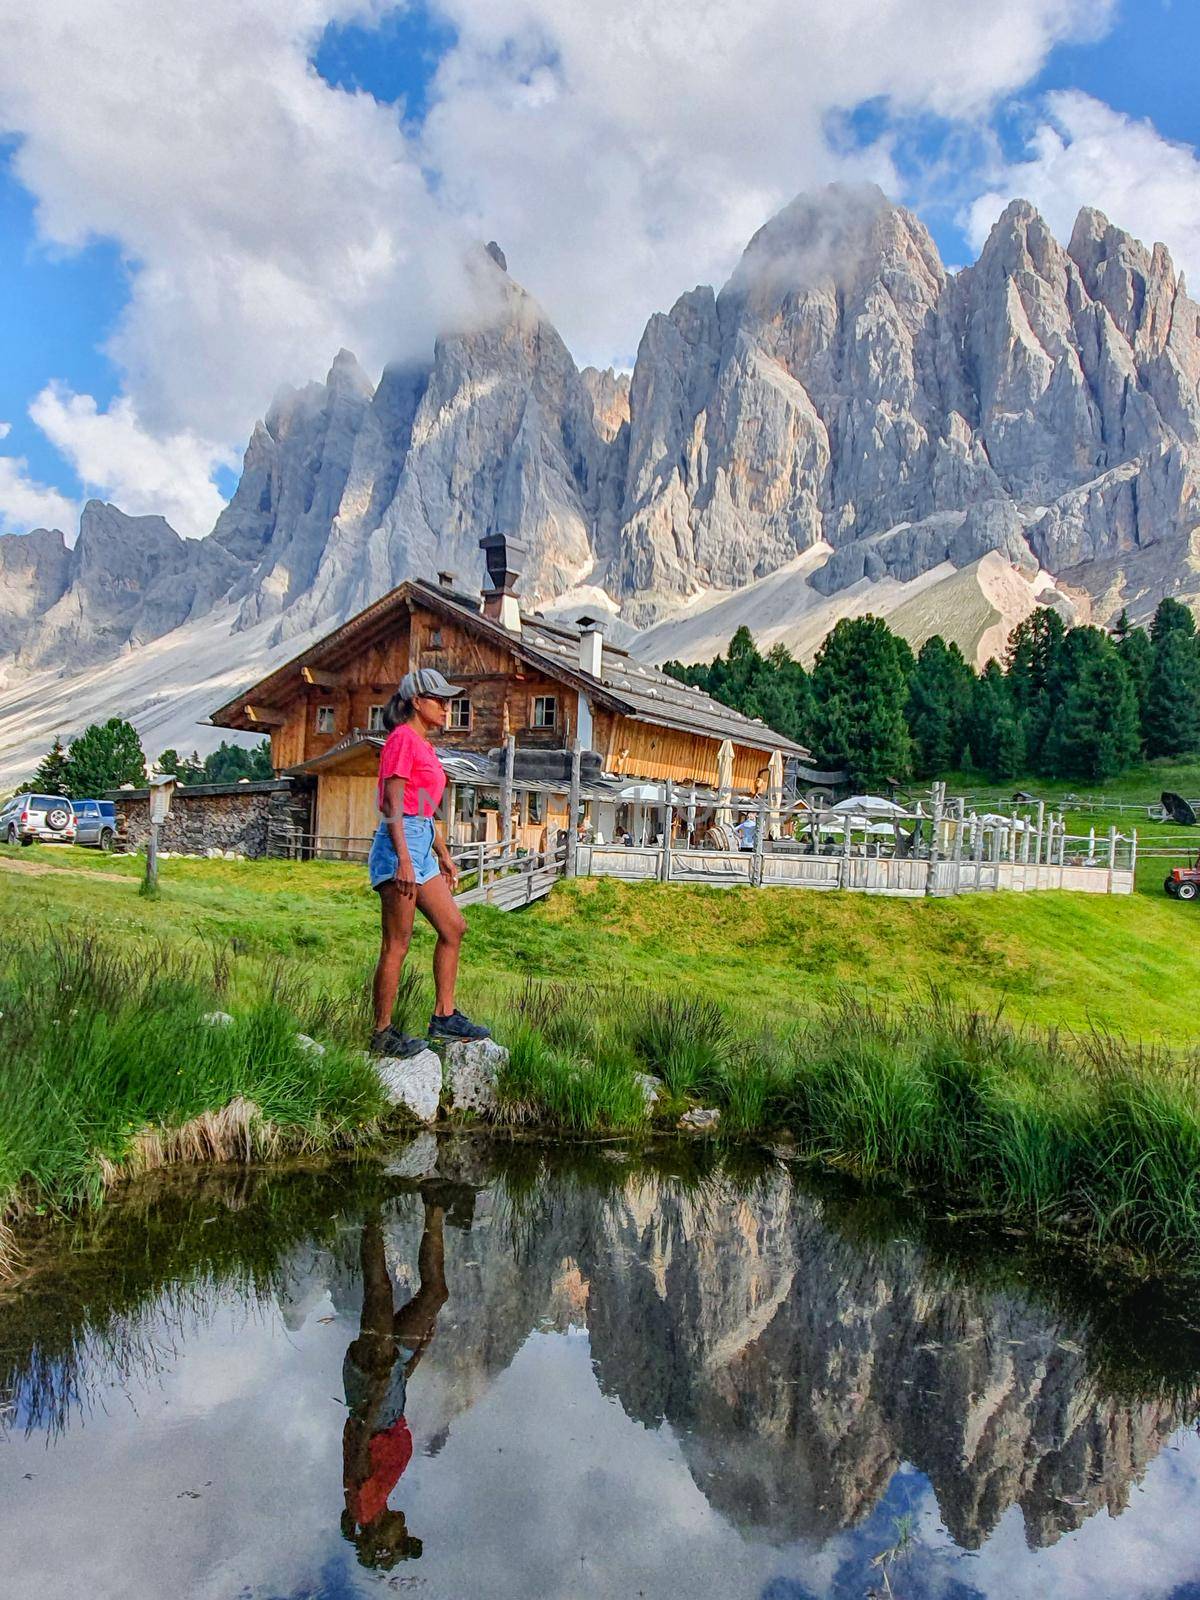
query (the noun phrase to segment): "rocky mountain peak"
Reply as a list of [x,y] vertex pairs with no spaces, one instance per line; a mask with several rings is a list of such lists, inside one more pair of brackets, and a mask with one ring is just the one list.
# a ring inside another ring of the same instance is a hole
[[513,279],[494,240],[467,261],[477,300],[472,318],[444,331],[425,360],[390,365],[375,385],[349,350],[338,351],[324,380],[282,390],[251,433],[237,489],[207,540],[181,541],[161,518],[133,518],[91,501],[74,551],[54,533],[0,540],[0,653],[12,663],[86,664],[228,604],[274,648],[293,635],[336,622],[410,575],[479,571],[478,537],[499,526],[517,532],[528,547],[521,593],[536,605],[583,587],[605,590],[626,625],[655,624],[690,600],[765,582],[802,564],[794,595],[804,608],[861,583],[901,586],[991,558],[1017,583],[1046,568],[1101,619],[1126,604],[1137,618],[1164,594],[1200,592],[1200,318],[1162,245],[1143,246],[1093,208],[1081,212],[1065,249],[1027,200],[1007,205],[973,264],[950,279],[921,221],[872,186],[835,185],[795,199],[757,231],[722,289],[697,284],[646,323],[631,375],[579,368],[538,301]]

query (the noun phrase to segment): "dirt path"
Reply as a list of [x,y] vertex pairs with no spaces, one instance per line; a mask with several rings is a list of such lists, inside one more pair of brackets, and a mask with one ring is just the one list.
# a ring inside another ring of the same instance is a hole
[[0,869],[20,875],[33,876],[58,875],[94,879],[98,876],[109,881],[118,875],[87,869],[58,867],[35,861],[26,862],[6,857],[0,857]]

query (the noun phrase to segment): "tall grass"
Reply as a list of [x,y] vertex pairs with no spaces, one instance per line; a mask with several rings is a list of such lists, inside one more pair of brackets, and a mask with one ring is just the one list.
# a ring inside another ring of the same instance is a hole
[[[1115,1246],[1148,1257],[1200,1265],[1200,1055],[1126,1044],[1108,1033],[1080,1037],[1013,1026],[1002,1014],[956,1008],[934,993],[896,1009],[846,991],[784,1033],[765,1033],[708,1001],[638,992],[530,985],[518,995],[500,1029],[513,1051],[500,1093],[513,1119],[593,1133],[672,1125],[685,1105],[699,1102],[720,1108],[724,1134],[789,1135],[800,1155],[863,1176],[884,1177],[1041,1230],[1065,1233],[1093,1247]],[[658,1102],[648,1114],[633,1075],[639,1069],[655,1073],[662,1085]]]
[[[360,1028],[357,999],[302,990],[281,973],[251,1005],[238,1005],[226,1025],[203,1020],[228,1002],[229,960],[225,951],[164,945],[150,953],[71,933],[23,934],[0,942],[0,1219],[24,1198],[68,1204],[97,1196],[113,1174],[171,1159],[253,1155],[279,1148],[344,1142],[383,1110],[374,1074],[349,1041]],[[306,1050],[297,1040],[300,1031],[322,1037],[324,1055]]]

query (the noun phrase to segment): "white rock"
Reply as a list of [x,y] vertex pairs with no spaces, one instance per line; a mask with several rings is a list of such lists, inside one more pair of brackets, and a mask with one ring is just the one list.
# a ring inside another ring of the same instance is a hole
[[658,1078],[646,1073],[635,1073],[635,1080],[643,1095],[646,1110],[651,1111],[664,1087],[663,1083]]
[[696,1131],[708,1131],[715,1130],[720,1121],[720,1111],[716,1108],[694,1108],[683,1115],[680,1119],[678,1124],[680,1128]]
[[485,1115],[495,1109],[498,1075],[509,1059],[509,1051],[492,1039],[475,1041],[457,1041],[444,1045],[444,1089],[453,1110]]
[[224,854],[222,849],[214,846],[206,847],[205,854],[206,858],[212,860],[223,858]]
[[420,1122],[431,1122],[436,1118],[442,1088],[442,1062],[434,1051],[426,1049],[409,1058],[368,1057],[375,1069],[390,1105],[406,1107]]
[[434,1134],[424,1130],[402,1148],[398,1150],[385,1162],[383,1170],[389,1176],[412,1179],[430,1176],[436,1170],[438,1155],[438,1142]]
[[229,1013],[218,1010],[203,1015],[201,1020],[205,1025],[225,1027],[230,1026],[234,1023],[234,1017]]
[[325,1055],[325,1047],[316,1040],[305,1034],[300,1033],[296,1035],[296,1043],[302,1051],[319,1056]]

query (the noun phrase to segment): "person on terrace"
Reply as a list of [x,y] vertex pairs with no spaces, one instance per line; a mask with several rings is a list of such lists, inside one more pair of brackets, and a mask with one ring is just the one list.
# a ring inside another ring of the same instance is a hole
[[379,823],[368,858],[369,883],[380,895],[382,926],[381,950],[373,984],[374,1026],[370,1051],[380,1056],[409,1057],[424,1049],[427,1040],[405,1035],[391,1024],[417,908],[429,920],[437,935],[433,958],[435,1004],[428,1031],[428,1040],[474,1040],[489,1037],[489,1029],[468,1019],[456,1006],[455,995],[461,945],[467,924],[454,899],[458,875],[445,840],[432,821],[448,779],[429,738],[446,724],[448,700],[464,693],[435,669],[425,668],[406,674],[385,710],[385,726],[390,730],[381,753],[378,785]]

